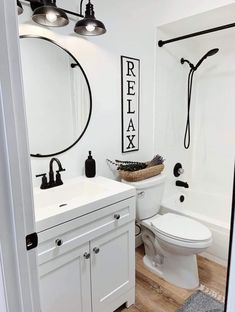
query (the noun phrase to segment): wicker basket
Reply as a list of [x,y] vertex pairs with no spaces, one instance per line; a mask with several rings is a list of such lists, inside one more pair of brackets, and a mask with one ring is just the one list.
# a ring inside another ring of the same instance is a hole
[[148,167],[144,169],[136,171],[133,172],[120,170],[119,173],[120,178],[126,181],[131,182],[135,182],[144,180],[160,174],[164,169],[164,165],[163,164],[155,166],[149,167]]

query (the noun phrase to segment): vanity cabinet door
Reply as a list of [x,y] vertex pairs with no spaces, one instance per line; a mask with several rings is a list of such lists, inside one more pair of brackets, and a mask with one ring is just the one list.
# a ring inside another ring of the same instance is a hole
[[90,284],[90,268],[89,247],[89,243],[84,245],[61,255],[57,256],[49,261],[44,263],[39,266],[41,299],[41,312],[63,312],[67,311],[72,312],[91,312],[91,304],[90,293],[91,289]]
[[97,239],[92,241],[90,246],[91,256],[91,267],[92,289],[92,308],[93,312],[112,311],[113,303],[118,298],[123,295],[135,286],[135,257],[134,253],[135,249],[134,244],[134,221]]

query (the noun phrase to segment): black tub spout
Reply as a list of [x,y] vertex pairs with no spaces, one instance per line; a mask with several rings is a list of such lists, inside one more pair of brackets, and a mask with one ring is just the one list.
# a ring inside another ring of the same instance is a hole
[[176,182],[176,186],[180,187],[189,188],[189,186],[187,182],[185,182],[177,180]]

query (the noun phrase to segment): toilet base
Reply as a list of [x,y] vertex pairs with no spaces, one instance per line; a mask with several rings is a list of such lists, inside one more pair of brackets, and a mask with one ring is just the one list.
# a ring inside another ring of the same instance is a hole
[[144,264],[147,268],[148,269],[153,273],[164,279],[164,275],[162,271],[160,270],[159,266],[154,265],[154,264],[149,258],[146,254],[143,258],[143,262]]
[[164,279],[168,282],[178,287],[188,289],[196,289],[199,285],[198,269],[196,255],[184,256],[173,254],[168,254],[168,253],[164,255],[162,264],[156,264],[146,255],[144,256],[143,261],[145,266],[152,272],[160,277]]

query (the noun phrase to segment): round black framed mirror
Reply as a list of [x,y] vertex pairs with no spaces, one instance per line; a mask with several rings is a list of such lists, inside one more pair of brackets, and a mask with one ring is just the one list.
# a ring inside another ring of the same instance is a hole
[[46,37],[27,35],[22,35],[20,41],[22,68],[27,119],[30,150],[31,157],[52,157],[64,153],[70,149],[80,141],[87,129],[91,118],[92,108],[92,97],[90,85],[87,77],[81,65],[78,61],[69,51],[52,40]]

